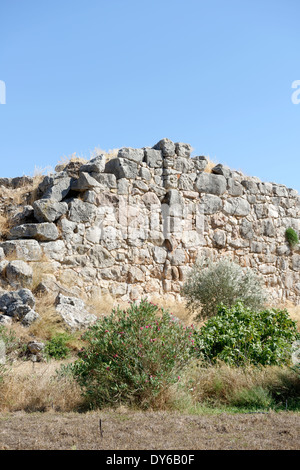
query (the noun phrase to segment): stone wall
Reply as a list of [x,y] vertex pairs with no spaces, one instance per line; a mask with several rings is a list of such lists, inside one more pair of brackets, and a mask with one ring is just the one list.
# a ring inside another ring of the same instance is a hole
[[[125,148],[119,150],[118,156],[107,161],[105,155],[100,155],[84,164],[70,163],[61,171],[45,177],[39,187],[38,198],[32,205],[25,205],[22,212],[18,214],[6,240],[0,243],[0,270],[3,283],[12,283],[19,276],[7,266],[14,260],[21,260],[28,264],[50,262],[53,271],[43,276],[42,283],[45,289],[58,285],[63,286],[75,295],[97,296],[108,293],[125,301],[139,299],[143,296],[169,296],[180,300],[180,291],[189,270],[199,256],[217,259],[221,256],[231,257],[241,265],[251,267],[263,276],[273,298],[298,303],[300,296],[300,254],[296,249],[292,251],[285,238],[285,231],[289,226],[299,231],[300,200],[297,191],[278,184],[262,182],[257,178],[251,178],[220,164],[215,166],[210,173],[206,172],[207,160],[204,156],[191,157],[191,145],[162,140],[152,148],[133,149]],[[2,184],[9,187],[9,182],[3,179]]]

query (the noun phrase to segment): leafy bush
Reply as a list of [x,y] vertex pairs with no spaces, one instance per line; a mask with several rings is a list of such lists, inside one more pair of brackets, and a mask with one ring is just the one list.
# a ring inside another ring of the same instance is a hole
[[218,359],[230,365],[243,365],[247,364],[264,365],[281,365],[291,363],[292,348],[292,344],[299,335],[297,332],[296,323],[290,319],[287,310],[272,309],[255,312],[247,308],[239,301],[236,305],[231,308],[220,306],[216,316],[209,319],[199,332],[194,332],[194,336],[196,347],[200,356],[214,364]]
[[266,295],[262,285],[262,281],[250,268],[244,269],[234,262],[225,258],[215,262],[208,261],[205,266],[203,261],[197,262],[190,274],[183,288],[183,293],[187,299],[187,304],[188,308],[198,311],[198,317],[206,318],[216,315],[218,307],[221,303],[229,307],[233,306],[237,301],[241,300],[245,305],[253,310],[257,310],[262,307],[266,299]]
[[290,228],[288,228],[285,233],[286,237],[286,238],[288,242],[291,247],[291,248],[295,248],[295,246],[297,246],[299,242],[299,239],[297,234],[294,229]]
[[82,388],[84,394],[90,406],[97,407],[125,402],[145,407],[153,405],[155,400],[162,396],[171,384],[175,383],[180,379],[179,374],[193,354],[194,348],[193,327],[186,328],[168,312],[143,299],[139,304],[133,303],[126,311],[119,308],[113,310],[111,314],[98,321],[85,332],[82,338],[86,341],[86,347],[79,352],[79,359],[71,365],[65,368],[65,372],[71,373]]
[[59,360],[59,359],[63,359],[67,358],[70,354],[70,350],[67,344],[70,339],[70,335],[66,333],[59,333],[54,336],[47,342],[45,346],[44,353],[45,357],[49,359],[52,358]]

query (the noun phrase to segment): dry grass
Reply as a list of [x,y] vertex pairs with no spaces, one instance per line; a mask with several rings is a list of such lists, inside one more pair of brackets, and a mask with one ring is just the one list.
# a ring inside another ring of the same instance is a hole
[[151,301],[161,307],[168,311],[176,317],[180,319],[185,325],[189,325],[194,322],[195,324],[195,314],[191,313],[186,307],[185,302],[181,302],[177,301],[173,298],[161,297],[153,295],[155,296],[151,296]]
[[98,317],[102,317],[104,315],[109,315],[112,311],[112,310],[117,308],[118,306],[122,309],[126,309],[130,306],[128,302],[122,302],[121,300],[113,298],[110,294],[104,294],[90,297],[86,302],[87,307],[92,313]]
[[[189,407],[193,408],[200,404],[208,404],[211,406],[219,406],[221,405],[234,406],[238,398],[242,393],[260,389],[266,393],[271,393],[284,400],[289,399],[299,399],[300,393],[300,381],[298,376],[288,367],[270,366],[260,367],[253,367],[249,366],[245,368],[231,367],[225,364],[221,363],[216,366],[207,367],[203,367],[200,361],[196,361],[189,366],[183,378],[183,382],[184,386],[180,395],[172,399],[177,401],[180,407]],[[186,390],[189,390],[190,394],[186,395]]]
[[[0,414],[1,427],[0,434],[0,448],[10,450],[30,449],[35,450],[109,450],[113,451],[124,450],[188,450],[299,450],[299,435],[300,431],[299,414],[295,413],[239,414],[232,415],[224,413],[216,415],[193,415],[164,412],[134,412],[125,408],[114,411],[107,410],[82,414],[76,413],[4,413]],[[100,456],[99,463],[105,465],[107,456]],[[102,434],[100,433],[99,422],[101,418]],[[232,460],[231,453],[227,461]]]
[[206,157],[208,161],[206,168],[205,167],[204,172],[211,173],[212,169],[218,164],[208,156],[206,156]]
[[35,363],[28,361],[14,364],[5,374],[3,383],[0,386],[0,411],[17,411],[21,410],[28,411],[47,411],[51,410],[64,411],[73,411],[79,408],[82,404],[82,400],[79,388],[75,382],[68,378],[59,378],[56,374],[56,369],[58,369],[61,363],[56,362],[46,363]]

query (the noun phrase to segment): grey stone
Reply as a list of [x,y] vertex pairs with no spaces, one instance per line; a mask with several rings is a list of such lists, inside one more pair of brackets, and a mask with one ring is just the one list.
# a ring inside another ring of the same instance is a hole
[[181,266],[187,263],[188,259],[185,250],[180,248],[177,248],[168,256],[170,260],[172,266]]
[[63,320],[72,330],[76,330],[89,327],[92,324],[96,322],[97,318],[95,315],[89,313],[86,309],[86,305],[82,300],[75,297],[69,297],[65,296],[60,293],[57,297],[55,303],[56,312],[60,315]]
[[44,242],[40,244],[42,248],[44,253],[48,259],[58,261],[63,261],[65,255],[66,249],[65,243],[61,240],[56,240],[58,241],[54,241]]
[[21,321],[21,324],[26,327],[28,327],[31,325],[40,318],[39,314],[33,310],[30,310],[24,315]]
[[105,172],[107,173],[111,173],[115,175],[116,179],[125,178],[130,179],[134,179],[137,177],[138,171],[137,163],[133,161],[129,160],[125,158],[114,158],[107,162],[107,163],[105,167]]
[[252,180],[253,179],[249,179],[247,180],[243,180],[241,183],[248,192],[250,192],[250,194],[256,194],[260,191],[259,190],[257,182]]
[[15,225],[20,225],[24,223],[28,222],[28,220],[33,218],[34,214],[34,210],[32,206],[30,205],[25,205],[23,208],[22,212],[17,213],[16,215],[12,217],[12,224]]
[[124,158],[132,161],[137,163],[141,163],[143,161],[144,157],[144,149],[125,148],[121,148],[118,152],[118,158]]
[[149,186],[142,181],[141,180],[137,180],[133,182],[133,187],[138,189],[142,191],[143,192],[147,192],[149,190]]
[[228,166],[221,164],[217,164],[216,166],[211,169],[213,170],[211,170],[213,174],[216,174],[224,176],[225,178],[229,178],[232,176],[232,172],[230,168]]
[[168,190],[169,189],[176,189],[178,186],[178,178],[177,174],[171,174],[169,175],[164,177],[163,180],[164,187]]
[[214,195],[207,194],[207,195],[202,196],[198,205],[200,213],[207,214],[207,215],[216,213],[222,210],[223,205],[222,201],[218,196]]
[[207,193],[217,195],[222,195],[226,190],[226,181],[225,177],[221,175],[217,175],[203,172],[197,178],[195,184],[195,188],[198,192],[202,193]]
[[224,212],[230,215],[239,216],[247,216],[249,213],[251,209],[250,204],[245,199],[238,197],[234,198],[230,198],[225,201],[224,208]]
[[81,166],[80,167],[79,172],[94,173],[100,173],[104,172],[106,162],[106,158],[105,154],[101,154],[94,158],[89,161],[85,164]]
[[116,177],[114,174],[106,173],[92,173],[92,177],[102,186],[105,188],[110,189],[116,189],[117,187],[117,182]]
[[192,176],[188,174],[182,174],[179,179],[178,182],[178,188],[182,190],[189,191],[193,191],[194,185],[194,183],[196,176],[195,174],[191,174],[194,176]]
[[158,264],[162,264],[164,263],[166,259],[167,253],[166,249],[158,246],[155,246],[153,249],[153,257],[156,263],[157,262]]
[[165,138],[161,140],[153,147],[153,148],[157,150],[161,150],[162,152],[163,157],[171,157],[175,155],[175,144],[169,139]]
[[148,182],[151,181],[152,177],[152,176],[148,168],[142,167],[141,167],[139,171],[139,176],[144,180]]
[[32,238],[41,241],[47,241],[56,240],[59,235],[57,228],[55,224],[46,222],[47,223],[33,224],[25,224],[15,227],[10,230],[10,238],[14,239],[15,238]]
[[183,200],[182,196],[178,190],[174,189],[170,189],[166,194],[163,201],[164,204],[168,204],[169,206],[176,205],[181,205],[183,204]]
[[12,240],[3,242],[0,246],[3,250],[6,256],[13,257],[17,259],[20,259],[24,261],[39,261],[42,256],[42,251],[38,241],[34,240]]
[[146,163],[150,168],[161,168],[163,164],[163,162],[162,151],[149,148],[145,148],[144,151],[144,160]]
[[45,348],[45,344],[42,342],[35,341],[31,341],[27,343],[27,348],[31,354],[37,354],[41,353],[44,349]]
[[6,275],[7,279],[11,286],[16,288],[21,287],[28,287],[32,284],[33,274],[32,268],[25,262],[21,260],[16,260],[8,263],[6,267]]
[[216,246],[220,248],[224,248],[226,245],[226,232],[221,230],[218,230],[214,232],[213,237],[213,241]]
[[95,188],[101,187],[100,183],[88,173],[86,172],[81,172],[78,179],[73,181],[71,188],[74,191],[83,192],[87,190],[92,190]]
[[268,237],[274,237],[276,232],[275,233],[275,228],[273,223],[271,219],[268,219],[263,222],[263,234]]
[[96,209],[94,205],[87,202],[84,202],[79,199],[74,199],[69,205],[69,220],[74,222],[79,223],[89,222],[94,219],[96,213]]
[[231,196],[240,196],[243,194],[244,190],[243,186],[239,182],[232,178],[228,178],[227,182],[227,186],[228,194]]
[[117,185],[117,191],[118,195],[127,195],[129,191],[129,183],[127,179],[126,178],[122,178],[118,180]]
[[41,199],[33,202],[34,215],[36,219],[40,222],[54,222],[67,212],[68,208],[67,203],[63,202],[58,202],[54,200],[48,199]]
[[0,314],[0,325],[9,326],[12,324],[12,318],[6,315],[4,315]]
[[244,219],[240,227],[240,233],[243,238],[251,240],[254,236],[254,232],[252,223]]
[[43,195],[43,199],[51,199],[55,200],[59,202],[66,197],[71,188],[72,178],[66,175],[66,173],[62,172],[57,175],[53,176],[46,176],[43,181],[39,186],[39,190]]
[[197,157],[192,157],[191,161],[192,161],[194,166],[194,170],[199,172],[203,172],[207,166],[208,162],[208,159],[204,156],[195,156]]
[[91,262],[95,267],[102,268],[111,267],[115,263],[114,258],[113,258],[108,250],[100,245],[99,246],[95,246],[91,248],[89,255],[91,260]]
[[18,319],[22,319],[30,310],[34,308],[35,304],[35,300],[33,295],[31,291],[25,288],[14,291],[6,292],[0,296],[0,311],[5,315]]
[[178,156],[179,157],[190,158],[190,157],[192,150],[192,146],[189,144],[178,142],[179,143],[175,143],[175,151]]
[[193,160],[189,158],[182,157],[178,157],[174,159],[173,169],[174,168],[177,172],[184,173],[189,173],[194,171],[194,167]]
[[282,197],[286,197],[288,196],[288,192],[286,187],[283,185],[273,184],[273,193],[275,196]]

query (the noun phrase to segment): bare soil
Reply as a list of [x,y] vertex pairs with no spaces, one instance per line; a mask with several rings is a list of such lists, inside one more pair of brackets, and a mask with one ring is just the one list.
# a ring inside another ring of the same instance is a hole
[[[0,450],[7,450],[300,450],[300,414],[291,412],[242,414],[230,414],[224,413],[216,415],[184,415],[174,412],[142,412],[119,408],[118,410],[90,412],[84,414],[78,413],[27,413],[23,412],[5,413],[0,413]],[[100,418],[101,422],[102,437],[100,430]]]

